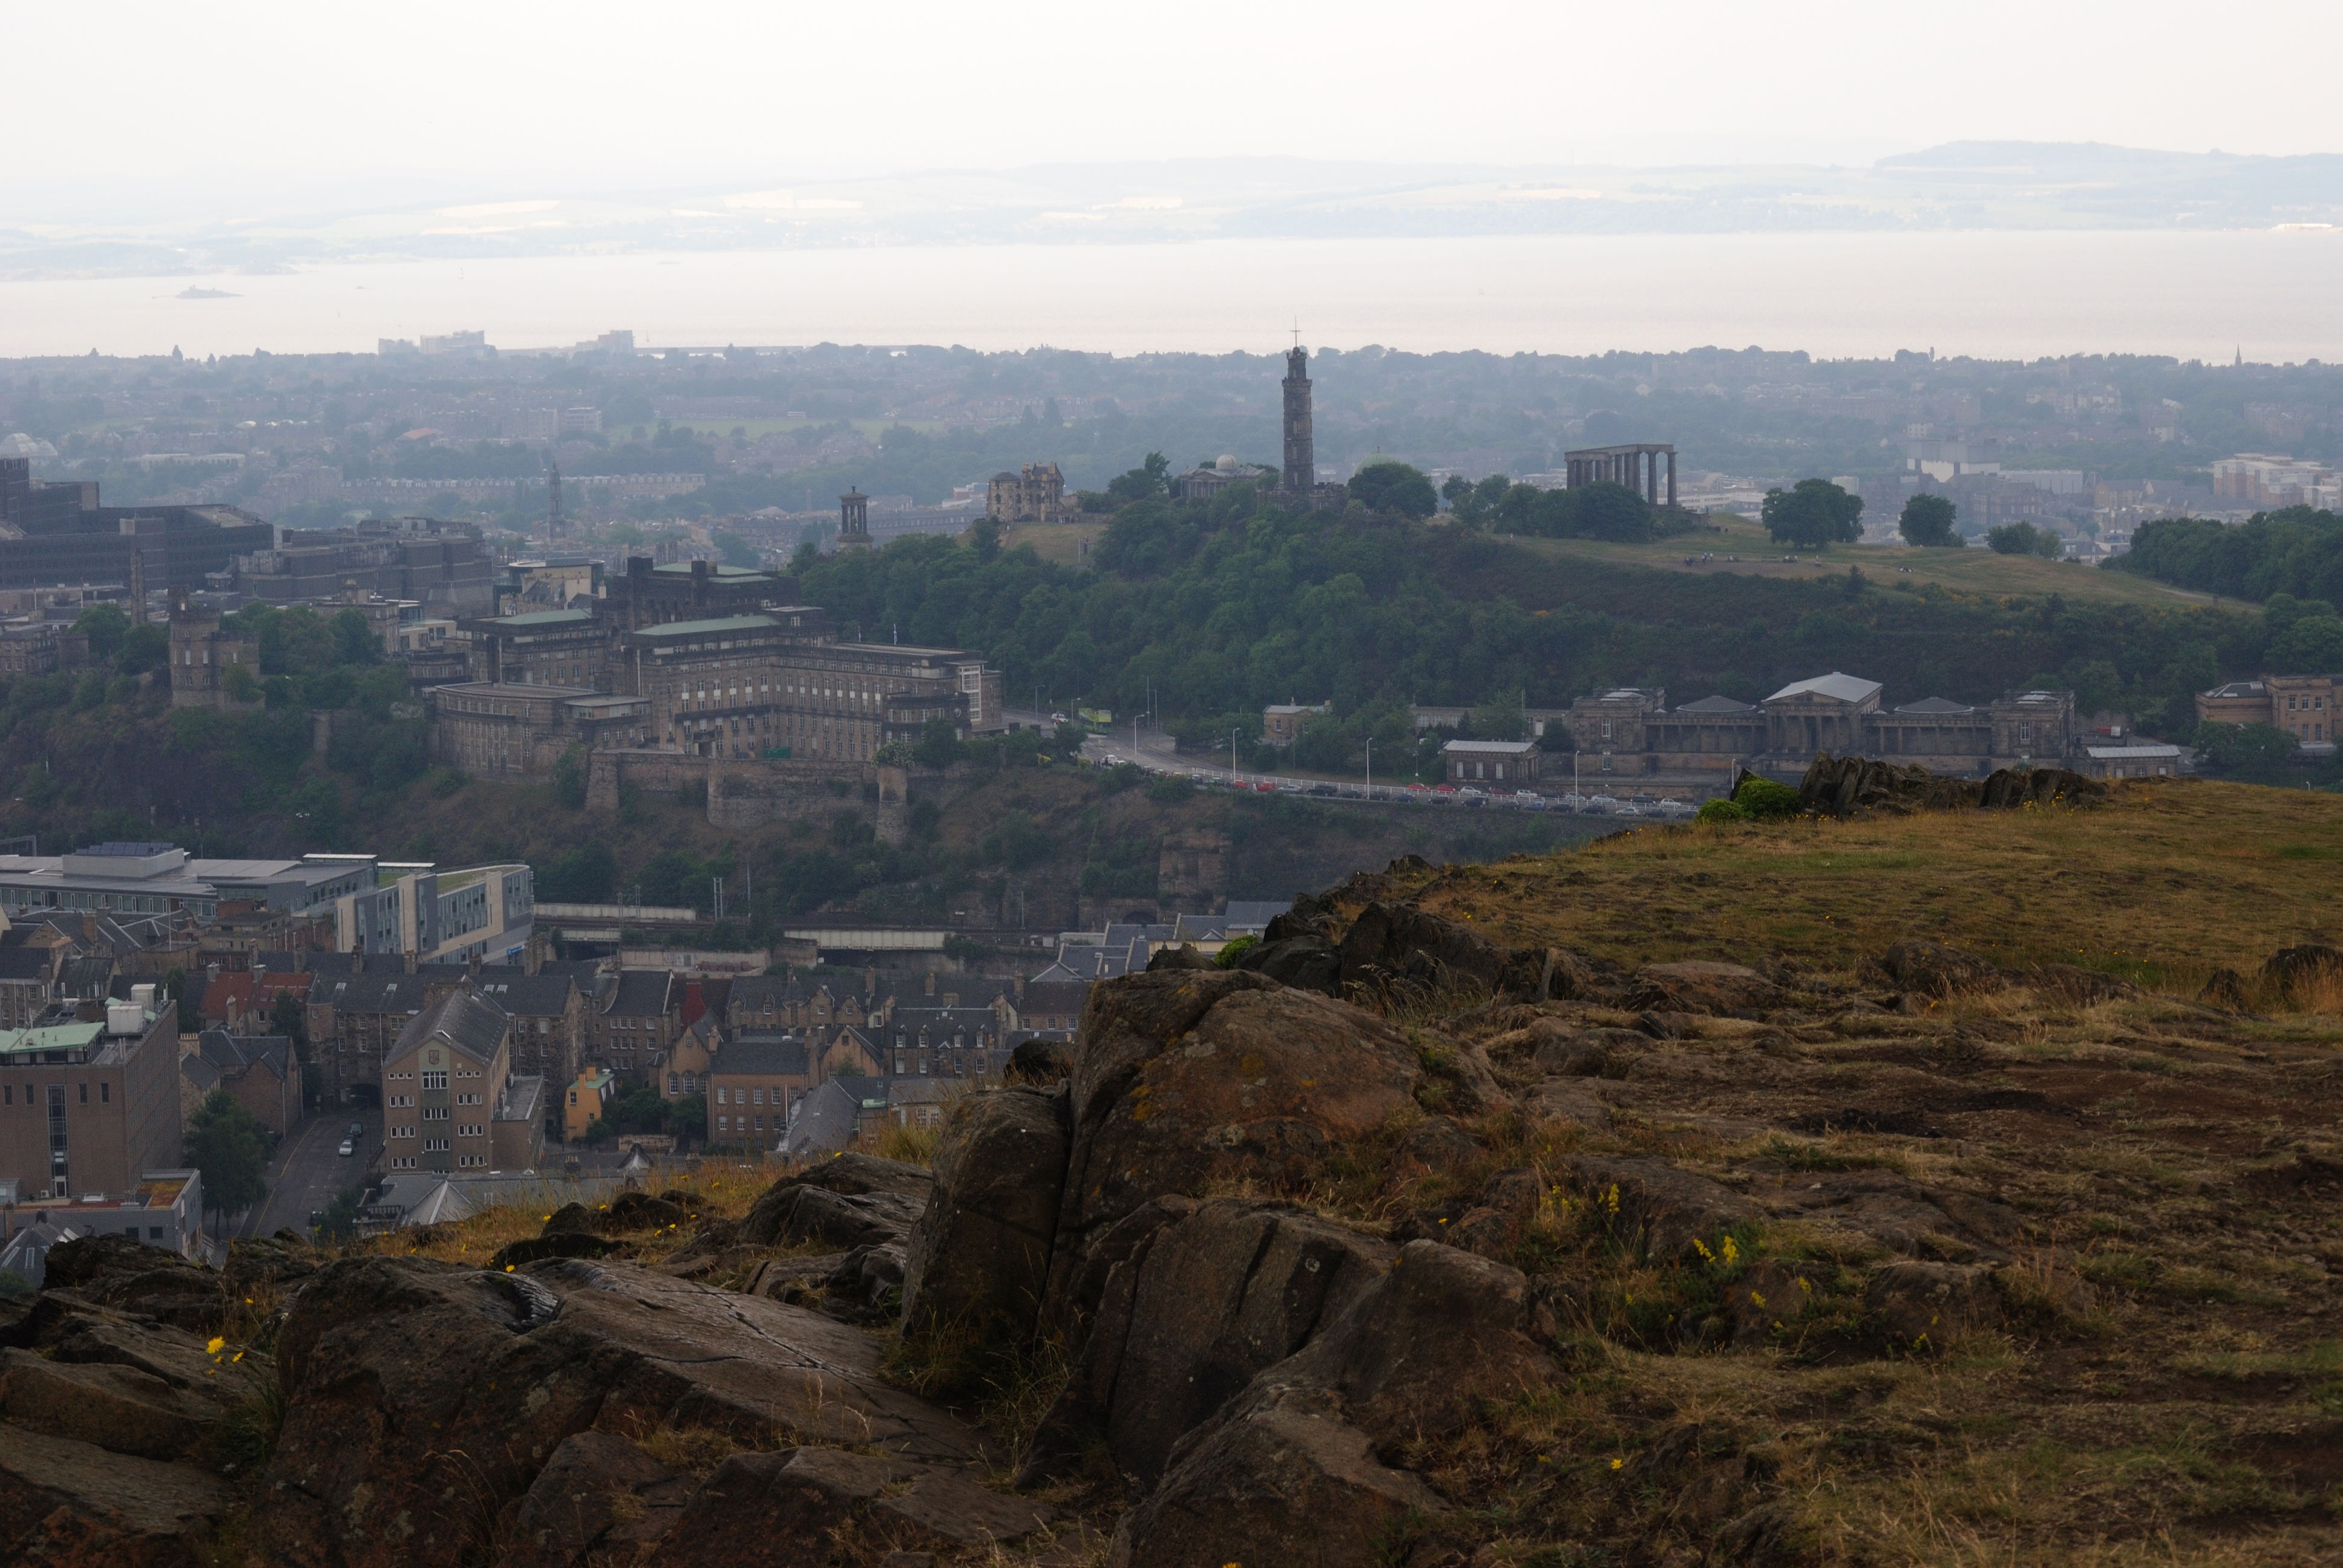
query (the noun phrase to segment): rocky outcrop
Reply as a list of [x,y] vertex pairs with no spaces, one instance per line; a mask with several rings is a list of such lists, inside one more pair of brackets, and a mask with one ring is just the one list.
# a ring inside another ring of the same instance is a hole
[[1312,933],[1284,938],[1252,948],[1238,958],[1233,967],[1259,973],[1290,987],[1332,996],[1341,996],[1343,976],[1341,954],[1321,936]]
[[2298,988],[2309,982],[2331,982],[2343,975],[2343,950],[2324,944],[2311,943],[2280,949],[2265,962],[2260,975],[2265,983],[2274,988],[2281,997],[2291,999]]
[[870,1563],[892,1551],[953,1553],[1021,1540],[1049,1522],[1051,1512],[1041,1504],[988,1491],[963,1471],[830,1448],[735,1454],[723,1462],[686,1503],[648,1561],[650,1568],[829,1568],[843,1560]]
[[1905,991],[1939,1000],[1966,992],[1988,990],[2007,984],[2011,977],[2000,967],[1982,958],[1926,940],[1908,940],[1894,943],[1875,960],[1865,960],[1865,976]]
[[453,1558],[475,1547],[504,1506],[524,1495],[561,1442],[579,1432],[705,1426],[756,1442],[776,1438],[861,1446],[932,1463],[966,1463],[980,1452],[977,1436],[952,1417],[883,1382],[875,1340],[820,1315],[778,1302],[723,1292],[626,1264],[553,1261],[507,1275],[406,1258],[357,1257],[335,1263],[308,1284],[291,1312],[277,1347],[287,1407],[283,1434],[264,1482],[273,1501],[257,1523],[273,1561],[343,1568]]
[[1622,1005],[1628,1010],[1758,1019],[1787,1004],[1781,989],[1753,970],[1730,963],[1694,960],[1647,965],[1636,970]]
[[695,1489],[689,1480],[661,1465],[636,1443],[615,1433],[588,1431],[572,1434],[556,1448],[518,1503],[508,1535],[510,1543],[498,1568],[564,1568],[595,1560],[631,1562],[668,1533]]
[[1193,1204],[1167,1199],[1164,1213],[1141,1225],[1111,1271],[1082,1349],[1063,1393],[1039,1430],[1024,1478],[1028,1483],[1070,1471],[1098,1443],[1135,1487],[1144,1490],[1159,1478],[1176,1442],[1212,1416],[1259,1372],[1291,1355],[1342,1312],[1387,1270],[1397,1251],[1389,1243],[1292,1209],[1236,1200]]
[[1114,1224],[1161,1195],[1202,1193],[1214,1182],[1250,1181],[1273,1191],[1308,1182],[1334,1146],[1368,1134],[1409,1105],[1421,1072],[1410,1044],[1380,1018],[1339,1001],[1284,988],[1247,970],[1141,974],[1098,986],[1086,1012],[1083,1051],[1072,1082],[1072,1142],[1043,1320],[1063,1329],[1079,1321],[1074,1290],[1091,1249]]
[[124,1235],[92,1235],[65,1242],[52,1249],[45,1259],[45,1288],[70,1292],[80,1300],[108,1306],[134,1306],[138,1314],[190,1332],[208,1335],[218,1329],[228,1303],[221,1274],[171,1253]]
[[242,1404],[243,1382],[239,1379],[222,1391],[215,1375],[197,1384],[173,1381],[137,1367],[116,1363],[63,1362],[14,1347],[0,1352],[0,1420],[31,1431],[92,1443],[114,1452],[154,1460],[184,1458],[214,1439]]
[[753,1246],[811,1242],[848,1249],[903,1241],[926,1205],[932,1182],[930,1171],[913,1165],[850,1151],[819,1162],[804,1172],[781,1179],[761,1194],[741,1223],[736,1238],[740,1244]]
[[2107,798],[2107,785],[2066,769],[2000,769],[1982,781],[1935,774],[1916,765],[1896,765],[1874,759],[1818,753],[1801,780],[1798,792],[1808,810],[1840,818],[1874,813],[1899,813],[1927,809],[2014,809],[2028,807],[2073,807],[2095,804]]
[[190,1568],[206,1562],[216,1526],[235,1503],[234,1494],[219,1478],[190,1465],[158,1463],[75,1440],[40,1434],[0,1422],[0,1561],[59,1568]]
[[1046,1283],[1062,1192],[1069,1142],[1068,1092],[1012,1086],[970,1097],[953,1108],[932,1158],[932,1195],[914,1226],[907,1245],[901,1282],[904,1331],[914,1335],[948,1325],[961,1332],[1021,1341],[1031,1333]]
[[1161,1484],[1123,1517],[1111,1561],[1134,1568],[1209,1568],[1248,1560],[1349,1568],[1405,1560],[1408,1533],[1448,1506],[1420,1477],[1393,1468],[1377,1456],[1381,1444],[1449,1436],[1484,1413],[1489,1404],[1544,1385],[1554,1375],[1551,1358],[1532,1335],[1528,1281],[1510,1268],[1428,1241],[1413,1242],[1336,1322],[1293,1356],[1264,1371],[1219,1416],[1182,1442]]
[[1758,1211],[1748,1200],[1721,1185],[1654,1158],[1602,1159],[1581,1157],[1571,1160],[1568,1166],[1583,1201],[1630,1253],[1661,1262],[1690,1259],[1695,1241],[1711,1244],[1729,1227],[1756,1218]]

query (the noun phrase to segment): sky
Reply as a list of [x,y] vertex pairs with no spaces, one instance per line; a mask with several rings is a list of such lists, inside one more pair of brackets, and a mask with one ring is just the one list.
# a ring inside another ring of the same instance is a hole
[[2214,10],[2162,0],[1656,0],[1601,5],[1539,0],[1187,0],[1176,6],[1102,0],[890,0],[886,5],[401,0],[397,5],[244,3],[72,5],[0,0],[10,71],[0,196],[22,211],[131,201],[221,206],[330,197],[336,192],[498,195],[1078,162],[1270,154],[1426,163],[1865,162],[1959,138],[2095,141],[2187,151],[2279,154],[2343,151],[2343,128],[2318,76],[2289,86],[2280,63],[2343,59],[2343,5],[2244,0]]

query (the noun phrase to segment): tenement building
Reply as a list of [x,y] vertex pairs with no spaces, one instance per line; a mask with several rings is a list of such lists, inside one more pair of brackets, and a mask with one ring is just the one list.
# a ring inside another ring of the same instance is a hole
[[1670,710],[1662,689],[1621,688],[1576,699],[1566,721],[1584,773],[1648,778],[1729,772],[1736,766],[1781,769],[1804,767],[1818,752],[1874,757],[1946,773],[1980,775],[2002,767],[2074,764],[2084,753],[2071,691],[2018,691],[1982,705],[1930,698],[1892,708],[1883,704],[1881,683],[1835,672],[1789,684],[1756,704],[1713,695]]
[[1019,473],[1004,471],[994,476],[988,485],[987,518],[998,522],[1056,521],[1076,509],[1066,503],[1062,476],[1056,462],[1024,464]]

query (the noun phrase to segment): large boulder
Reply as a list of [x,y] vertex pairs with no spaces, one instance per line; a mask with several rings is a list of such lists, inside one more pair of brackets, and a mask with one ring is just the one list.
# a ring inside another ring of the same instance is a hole
[[183,1386],[140,1368],[117,1364],[61,1362],[21,1349],[0,1350],[0,1418],[25,1429],[93,1443],[115,1452],[159,1461],[185,1457],[220,1432],[224,1422],[237,1411],[241,1402],[231,1393],[224,1399],[215,1379],[197,1386]]
[[1140,1231],[1111,1271],[1067,1387],[1035,1436],[1024,1482],[1069,1472],[1101,1441],[1119,1472],[1142,1491],[1158,1481],[1177,1441],[1207,1420],[1264,1369],[1285,1359],[1347,1310],[1389,1268],[1397,1248],[1300,1211],[1236,1199],[1194,1205]]
[[264,1392],[266,1357],[210,1349],[208,1339],[171,1325],[82,1302],[66,1292],[45,1292],[13,1332],[18,1347],[37,1352],[39,1358],[56,1367],[119,1368],[143,1374],[181,1395],[192,1394],[209,1403],[234,1409]]
[[990,1492],[962,1470],[830,1448],[735,1454],[721,1463],[684,1506],[648,1562],[654,1568],[829,1568],[842,1561],[869,1562],[891,1550],[956,1553],[1022,1539],[1050,1522],[1051,1511],[1041,1504]]
[[1636,970],[1624,1005],[1634,1011],[1651,1010],[1757,1019],[1786,1003],[1780,989],[1755,971],[1742,966],[1715,961],[1693,960],[1646,965]]
[[1692,1255],[1694,1242],[1712,1243],[1728,1227],[1756,1218],[1760,1211],[1748,1199],[1714,1181],[1652,1158],[1602,1159],[1577,1156],[1567,1162],[1573,1181],[1600,1221],[1632,1254],[1656,1262],[1687,1261]]
[[1066,1092],[1009,1087],[968,1098],[954,1108],[932,1156],[932,1194],[912,1229],[905,1251],[901,1285],[905,1332],[913,1334],[948,1326],[972,1332],[1021,1339],[1031,1332],[1039,1310],[1061,1207],[1069,1143]]
[[217,1332],[228,1304],[221,1275],[171,1252],[124,1235],[92,1235],[63,1242],[50,1250],[45,1259],[45,1290],[69,1292],[79,1299],[121,1309],[206,1336]]
[[1332,1148],[1372,1132],[1409,1105],[1421,1072],[1411,1043],[1380,1019],[1349,1004],[1289,989],[1248,971],[1176,971],[1128,977],[1095,987],[1085,1014],[1082,1053],[1073,1081],[1072,1141],[1043,1322],[1071,1329],[1079,1318],[1075,1291],[1091,1247],[1118,1221],[1165,1193],[1201,1195],[1215,1184],[1245,1181],[1273,1191],[1307,1185]]
[[1403,1560],[1410,1526],[1444,1511],[1442,1500],[1420,1477],[1379,1462],[1371,1437],[1342,1418],[1339,1398],[1321,1391],[1280,1390],[1223,1425],[1151,1494],[1123,1516],[1111,1548],[1110,1568],[1224,1568],[1251,1562],[1287,1568],[1376,1568]]
[[780,1179],[760,1195],[740,1224],[737,1243],[752,1247],[812,1241],[848,1249],[904,1241],[925,1206],[932,1183],[929,1171],[903,1162],[849,1152],[818,1162],[803,1172]]
[[790,1441],[856,1445],[932,1462],[967,1462],[981,1452],[976,1435],[954,1418],[882,1382],[876,1340],[822,1316],[775,1302],[718,1291],[629,1265],[567,1260],[496,1274],[411,1258],[356,1257],[330,1265],[301,1292],[277,1342],[287,1407],[283,1432],[264,1481],[272,1503],[256,1516],[262,1548],[274,1563],[337,1568],[454,1559],[478,1544],[485,1523],[521,1496],[565,1439],[589,1428],[624,1432],[669,1426],[715,1428],[749,1442]]
[[1293,1356],[1264,1371],[1221,1415],[1182,1442],[1161,1485],[1123,1517],[1110,1561],[1131,1568],[1212,1568],[1247,1561],[1351,1568],[1405,1560],[1408,1534],[1446,1506],[1423,1479],[1384,1463],[1380,1452],[1403,1441],[1447,1436],[1483,1416],[1490,1403],[1545,1385],[1554,1374],[1551,1360],[1532,1335],[1528,1281],[1515,1270],[1428,1241],[1413,1242],[1342,1317]]
[[213,1560],[209,1550],[215,1529],[236,1501],[220,1479],[194,1466],[132,1457],[72,1439],[39,1434],[0,1422],[0,1561],[54,1568],[192,1568]]
[[1865,973],[1899,990],[1939,1000],[1965,992],[1993,989],[2007,983],[2010,977],[2000,967],[1982,958],[1924,940],[1906,940],[1893,944],[1875,960],[1865,960]]
[[1257,945],[1241,953],[1232,967],[1262,974],[1290,987],[1333,996],[1342,995],[1342,970],[1341,955],[1324,938],[1313,933],[1282,938]]
[[1532,957],[1492,942],[1463,925],[1427,912],[1411,904],[1377,901],[1362,908],[1342,937],[1339,949],[1341,980],[1375,991],[1387,992],[1403,986],[1425,993],[1456,988],[1505,989]]
[[629,1562],[666,1533],[695,1490],[689,1481],[663,1466],[632,1441],[613,1433],[588,1431],[569,1436],[555,1451],[518,1504],[509,1534],[510,1543],[498,1568],[567,1568],[598,1558]]

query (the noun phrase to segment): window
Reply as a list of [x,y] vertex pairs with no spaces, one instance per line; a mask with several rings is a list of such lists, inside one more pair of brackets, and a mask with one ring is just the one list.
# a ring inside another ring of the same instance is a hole
[[667,1091],[670,1096],[679,1093],[678,1075],[671,1072],[667,1075]]
[[447,1086],[447,1074],[445,1070],[434,1071],[425,1070],[421,1076],[421,1087],[426,1090],[445,1090]]
[[110,1081],[102,1081],[100,1084],[101,1092],[100,1096],[101,1103],[110,1103]]

